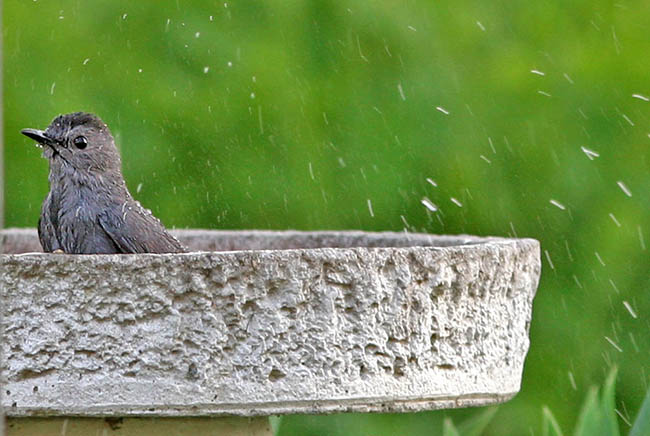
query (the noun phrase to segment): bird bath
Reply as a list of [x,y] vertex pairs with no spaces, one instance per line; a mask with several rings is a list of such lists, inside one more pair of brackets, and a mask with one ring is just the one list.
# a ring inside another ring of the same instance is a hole
[[41,251],[34,229],[0,230],[0,283],[3,295],[5,378],[2,401],[7,415],[9,434],[33,434],[23,428],[51,425],[57,435],[63,425],[122,425],[123,434],[149,434],[134,429],[146,419],[151,432],[155,424],[222,426],[225,434],[236,434],[237,424],[248,434],[270,434],[266,415],[353,412],[402,412],[493,404],[506,401],[519,392],[534,298],[540,274],[539,243],[534,240],[398,233],[229,231],[185,230],[174,233],[192,252],[184,254],[108,255],[20,254]]

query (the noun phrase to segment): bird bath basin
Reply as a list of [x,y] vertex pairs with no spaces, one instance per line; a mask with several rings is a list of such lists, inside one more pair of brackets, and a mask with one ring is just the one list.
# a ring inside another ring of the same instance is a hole
[[[507,401],[519,391],[528,338],[533,301],[540,274],[539,244],[535,240],[397,233],[228,231],[185,230],[174,233],[192,252],[184,254],[105,255],[19,254],[40,251],[36,232],[30,228],[0,231],[0,264],[4,331],[5,382],[2,401],[9,419],[9,433],[27,417],[177,418],[351,412],[400,412],[483,405]],[[263,424],[257,434],[267,434]]]

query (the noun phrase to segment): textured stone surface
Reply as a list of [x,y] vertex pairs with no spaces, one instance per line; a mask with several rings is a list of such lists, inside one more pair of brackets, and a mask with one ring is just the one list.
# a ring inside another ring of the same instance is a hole
[[[113,416],[144,415],[256,415],[350,411],[405,411],[487,404],[507,400],[519,391],[524,359],[529,346],[528,333],[533,299],[540,275],[539,242],[528,239],[453,237],[396,233],[326,232],[232,232],[182,231],[176,233],[192,250],[244,250],[166,255],[100,255],[2,254],[0,260],[4,319],[7,387],[3,401],[10,416],[49,415]],[[0,232],[0,252],[17,253],[39,249],[34,230],[7,230]]]

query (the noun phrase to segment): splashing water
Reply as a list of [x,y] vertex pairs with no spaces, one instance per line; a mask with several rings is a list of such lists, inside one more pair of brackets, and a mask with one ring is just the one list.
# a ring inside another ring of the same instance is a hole
[[426,197],[422,198],[421,202],[426,208],[432,212],[436,212],[438,209],[438,208],[431,200]]

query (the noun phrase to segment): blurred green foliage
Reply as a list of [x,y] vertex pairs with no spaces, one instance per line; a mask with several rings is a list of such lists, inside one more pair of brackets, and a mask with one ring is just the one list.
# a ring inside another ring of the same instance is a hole
[[[617,415],[622,416],[616,407],[615,390],[617,367],[613,366],[608,375],[601,392],[597,386],[593,386],[589,389],[580,411],[573,434],[575,436],[590,436],[594,435],[609,436],[620,436],[620,432],[617,420]],[[650,390],[649,388],[641,407],[633,422],[628,417],[624,417],[624,422],[629,428],[628,436],[650,435]],[[544,405],[543,410],[544,419],[542,436],[562,436],[563,433],[549,408]]]
[[[544,271],[535,305],[530,347],[520,395],[500,408],[485,433],[491,435],[541,434],[543,405],[548,405],[562,429],[576,422],[581,403],[592,384],[600,383],[615,363],[619,368],[615,407],[624,418],[636,415],[650,377],[650,110],[649,3],[641,1],[512,2],[350,1],[223,2],[175,1],[144,2],[12,1],[3,4],[6,226],[35,226],[47,185],[47,164],[19,128],[45,127],[56,114],[82,110],[98,113],[110,126],[122,151],[125,176],[133,194],[170,227],[219,228],[401,230],[533,237],[541,240]],[[399,415],[294,416],[283,420],[282,435],[428,435],[448,417],[461,421],[479,409]],[[440,208],[434,214],[420,203],[425,196]]]

